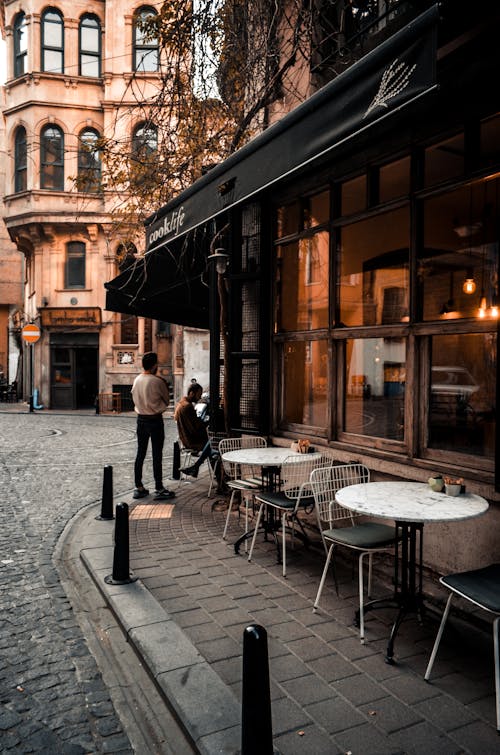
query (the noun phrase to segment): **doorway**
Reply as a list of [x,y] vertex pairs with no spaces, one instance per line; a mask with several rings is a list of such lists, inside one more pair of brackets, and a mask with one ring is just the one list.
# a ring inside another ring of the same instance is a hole
[[[98,355],[97,334],[79,334],[80,338],[75,334],[72,339],[67,335],[64,343],[61,333],[58,339],[51,338],[51,409],[84,409],[94,407],[98,389]],[[95,345],[91,345],[88,341],[95,341]],[[95,339],[90,337],[95,335]]]

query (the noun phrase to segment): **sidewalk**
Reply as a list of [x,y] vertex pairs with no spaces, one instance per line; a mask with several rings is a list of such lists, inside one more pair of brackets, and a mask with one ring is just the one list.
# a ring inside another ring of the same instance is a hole
[[[457,755],[467,753],[486,755],[500,752],[500,738],[496,731],[493,659],[491,635],[451,618],[435,664],[431,685],[422,679],[438,625],[429,617],[422,628],[412,614],[401,626],[395,645],[396,665],[386,665],[384,656],[394,610],[379,610],[366,614],[366,645],[361,645],[353,619],[357,601],[356,570],[338,560],[339,598],[330,579],[323,593],[321,609],[314,615],[311,609],[325,559],[320,547],[287,549],[287,579],[283,579],[274,544],[260,537],[250,564],[244,554],[236,555],[232,546],[243,527],[234,511],[228,541],[221,540],[227,504],[223,496],[207,497],[208,477],[201,477],[195,482],[183,482],[177,489],[177,499],[166,504],[132,500],[131,494],[119,500],[129,504],[130,568],[139,581],[125,585],[107,585],[103,579],[112,573],[114,522],[95,520],[95,509],[80,520],[83,561],[121,623],[126,634],[201,753],[237,753],[240,748],[242,641],[244,628],[253,622],[265,626],[268,636],[274,743],[280,754],[335,755],[343,753],[354,755]],[[376,597],[388,590],[374,575]]]

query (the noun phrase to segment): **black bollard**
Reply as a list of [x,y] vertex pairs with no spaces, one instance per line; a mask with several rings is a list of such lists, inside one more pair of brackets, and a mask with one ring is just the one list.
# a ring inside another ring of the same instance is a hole
[[243,639],[243,668],[241,755],[273,755],[273,741],[267,639],[267,632],[261,625],[250,625],[244,630]]
[[172,479],[179,480],[180,478],[180,447],[178,441],[174,441],[173,448],[173,462],[172,475]]
[[105,465],[104,468],[102,492],[101,514],[95,517],[98,520],[110,520],[114,519],[113,510],[113,469],[111,465]]
[[113,567],[112,575],[105,577],[104,581],[108,584],[126,584],[137,581],[137,577],[130,575],[129,568],[129,533],[128,516],[129,512],[127,503],[122,502],[116,506],[116,515],[114,544]]

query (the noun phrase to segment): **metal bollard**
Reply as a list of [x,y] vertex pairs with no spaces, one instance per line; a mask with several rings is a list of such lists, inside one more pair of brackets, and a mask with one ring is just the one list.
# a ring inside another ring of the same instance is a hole
[[172,479],[179,480],[181,475],[180,474],[180,447],[178,441],[174,441],[173,448],[173,462],[172,475]]
[[113,567],[112,575],[107,576],[104,581],[108,584],[126,584],[137,581],[137,577],[130,575],[129,568],[129,535],[128,516],[129,512],[128,505],[123,502],[116,506],[116,515],[114,544]]
[[273,755],[273,746],[272,723],[269,676],[267,633],[263,626],[257,625],[250,625],[244,630],[243,639],[243,669],[241,755]]
[[102,492],[101,514],[95,517],[98,520],[110,520],[114,519],[113,510],[113,469],[111,465],[105,465],[104,468]]

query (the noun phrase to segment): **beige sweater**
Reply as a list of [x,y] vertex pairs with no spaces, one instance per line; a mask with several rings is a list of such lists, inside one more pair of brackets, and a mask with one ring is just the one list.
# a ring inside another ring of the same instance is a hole
[[169,391],[166,383],[161,377],[148,373],[141,373],[135,378],[132,389],[132,395],[134,403],[135,413],[143,415],[154,415],[163,413],[167,409],[169,402]]

